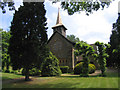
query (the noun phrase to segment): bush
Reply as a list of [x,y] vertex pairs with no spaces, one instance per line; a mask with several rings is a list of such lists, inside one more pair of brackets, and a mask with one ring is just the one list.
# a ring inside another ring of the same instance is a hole
[[93,64],[89,64],[89,74],[94,73],[96,69],[95,65]]
[[[29,75],[32,76],[36,76],[41,74],[41,70],[35,68],[31,68],[33,69],[29,70]],[[25,75],[25,69],[22,70],[22,75]]]
[[[77,64],[74,69],[74,74],[82,74],[83,66],[83,62],[81,62]],[[89,64],[89,74],[94,73],[96,69],[95,65],[93,64]]]
[[60,76],[61,75],[61,71],[59,65],[59,60],[50,52],[48,57],[47,57],[43,63],[41,75],[44,76]]
[[70,66],[60,66],[60,68],[63,74],[64,73],[68,73],[69,67]]
[[5,70],[4,72],[6,73],[10,73],[10,70]]
[[74,69],[74,74],[81,74],[82,72],[83,62],[81,62],[77,64]]

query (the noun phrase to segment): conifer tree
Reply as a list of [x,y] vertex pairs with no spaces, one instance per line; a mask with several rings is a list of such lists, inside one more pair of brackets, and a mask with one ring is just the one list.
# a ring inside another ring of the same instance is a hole
[[45,59],[43,64],[42,69],[41,75],[44,76],[60,76],[61,75],[61,71],[59,65],[59,60],[51,53],[53,52],[50,52],[48,57]]
[[120,58],[120,12],[118,15],[118,20],[117,18],[116,23],[113,24],[113,28],[112,33],[110,37],[110,43],[111,47],[108,53],[109,53],[110,57],[108,59],[108,65],[111,66],[116,67],[116,68],[120,67],[120,60],[119,62]]
[[25,80],[29,80],[29,71],[32,67],[37,65],[41,65],[42,61],[43,61],[47,54],[46,44],[47,40],[47,35],[46,31],[47,29],[46,25],[47,25],[46,21],[46,17],[45,16],[46,10],[44,8],[44,2],[32,2],[26,3],[28,2],[23,2],[23,6],[20,7],[18,11],[15,11],[14,17],[12,22],[11,25],[11,36],[10,41],[9,52],[13,68],[13,69],[17,69],[24,68],[26,72],[25,75]]

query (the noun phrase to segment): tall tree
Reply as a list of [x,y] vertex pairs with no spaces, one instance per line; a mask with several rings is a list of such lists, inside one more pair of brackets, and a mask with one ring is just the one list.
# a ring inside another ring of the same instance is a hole
[[79,38],[72,34],[73,35],[67,35],[67,39],[75,43],[78,42],[80,42]]
[[120,58],[120,12],[118,15],[118,20],[117,18],[116,23],[113,24],[113,28],[112,33],[110,37],[110,42],[109,42],[111,46],[109,53],[110,57],[108,59],[109,61],[108,62],[109,66],[113,66],[118,68],[120,64],[120,60],[119,62]]
[[43,61],[47,54],[46,44],[47,40],[47,35],[46,31],[47,29],[46,24],[47,26],[46,20],[47,20],[45,16],[46,11],[44,7],[44,2],[28,2],[30,3],[25,2],[24,1],[23,6],[20,7],[18,11],[15,11],[14,17],[12,22],[11,25],[11,36],[10,41],[9,52],[13,68],[13,69],[17,69],[24,68],[26,73],[25,74],[25,80],[29,80],[29,71],[32,67],[37,65],[41,65],[42,61]]
[[80,76],[87,77],[89,73],[89,66],[88,66],[90,62],[89,56],[93,55],[94,54],[94,50],[93,47],[88,44],[84,42],[78,42],[78,44],[77,42],[75,46],[76,50],[75,53],[77,56],[82,55],[83,59],[83,66],[82,75]]

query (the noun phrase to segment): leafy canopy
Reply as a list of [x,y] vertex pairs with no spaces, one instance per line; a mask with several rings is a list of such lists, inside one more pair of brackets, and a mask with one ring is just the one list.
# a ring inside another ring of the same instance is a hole
[[[61,2],[61,6],[65,11],[66,9],[69,15],[73,15],[74,13],[79,12],[80,14],[81,11],[85,11],[86,15],[88,15],[92,13],[94,12],[92,11],[96,11],[100,9],[101,7],[102,11],[106,6],[108,7],[113,0],[108,0],[104,1],[100,0],[68,0],[70,1],[65,1]],[[59,1],[60,0],[56,0],[52,3],[55,3]]]

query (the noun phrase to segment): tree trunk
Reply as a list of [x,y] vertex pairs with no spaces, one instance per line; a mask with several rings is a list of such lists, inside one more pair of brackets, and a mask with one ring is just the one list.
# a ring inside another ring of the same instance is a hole
[[25,81],[29,81],[30,80],[29,77],[29,69],[27,67],[25,70]]

